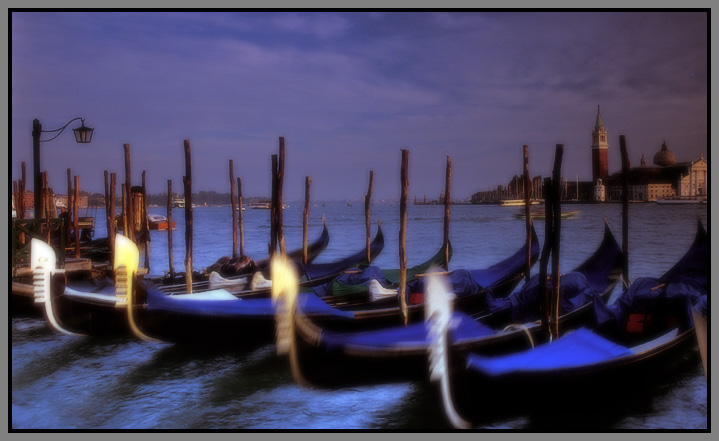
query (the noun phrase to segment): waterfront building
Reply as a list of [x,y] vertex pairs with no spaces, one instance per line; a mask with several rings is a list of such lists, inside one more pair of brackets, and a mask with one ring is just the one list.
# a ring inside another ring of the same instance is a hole
[[[699,159],[682,162],[677,162],[676,157],[664,141],[661,147],[653,156],[653,164],[649,166],[643,154],[639,166],[628,170],[630,201],[655,201],[674,197],[685,198],[706,198],[708,194],[708,163],[702,154]],[[616,201],[621,200],[622,188],[621,170],[610,175],[608,171],[608,153],[609,147],[607,131],[598,105],[595,123],[591,136],[592,166],[592,181],[571,181],[564,178],[561,183],[562,192],[561,199],[565,201],[593,202]],[[472,203],[497,203],[503,200],[523,198],[523,183],[521,178],[515,175],[506,187],[499,185],[496,190],[483,191],[474,194],[471,199]],[[537,176],[532,179],[532,199],[542,199],[542,176]]]
[[[699,159],[682,162],[676,162],[676,158],[664,141],[659,151],[654,155],[653,166],[648,166],[643,154],[639,167],[630,168],[628,173],[629,179],[629,192],[630,200],[639,201],[656,201],[660,199],[675,197],[706,197],[708,188],[708,163],[702,154]],[[606,184],[608,188],[608,200],[620,200],[622,192],[622,173],[619,171],[606,178]]]

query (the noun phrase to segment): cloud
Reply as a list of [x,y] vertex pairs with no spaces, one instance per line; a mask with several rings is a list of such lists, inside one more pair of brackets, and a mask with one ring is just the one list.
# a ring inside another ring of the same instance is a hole
[[277,28],[281,31],[289,31],[293,33],[310,35],[323,39],[337,37],[342,35],[349,31],[351,27],[351,22],[347,17],[342,15],[322,13],[290,12],[284,12],[273,15],[269,21],[271,25]]

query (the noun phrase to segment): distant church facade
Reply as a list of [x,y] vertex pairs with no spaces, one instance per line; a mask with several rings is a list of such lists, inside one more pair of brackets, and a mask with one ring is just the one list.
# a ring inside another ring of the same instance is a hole
[[[654,156],[652,165],[648,165],[643,153],[638,167],[631,167],[628,172],[629,190],[629,199],[635,201],[656,201],[662,198],[707,196],[708,174],[708,163],[701,155],[698,159],[678,163],[675,156],[664,141]],[[608,145],[602,141],[607,135],[600,112],[598,107],[597,117],[592,137],[593,183],[595,187],[595,201],[607,200],[612,201],[617,201],[621,199],[623,183],[621,170],[609,176],[607,172],[608,154]],[[604,199],[600,199],[603,193]]]

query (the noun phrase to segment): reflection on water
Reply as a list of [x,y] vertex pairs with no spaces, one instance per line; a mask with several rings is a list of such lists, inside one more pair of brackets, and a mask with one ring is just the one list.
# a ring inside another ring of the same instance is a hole
[[[47,328],[41,317],[12,317],[12,429],[238,429],[306,429],[449,430],[435,389],[421,382],[405,382],[338,389],[305,389],[294,384],[286,360],[276,356],[273,344],[246,350],[140,342],[130,339],[104,339],[58,335]],[[707,384],[698,361],[657,387],[652,395],[633,401],[617,411],[575,415],[574,422],[524,414],[491,421],[478,429],[562,430],[595,431],[646,429],[707,429]],[[667,270],[688,248],[694,237],[697,216],[706,224],[707,207],[634,204],[630,208],[630,277],[657,276]],[[514,218],[515,208],[490,206],[452,206],[450,237],[455,251],[449,269],[485,267],[510,254],[524,242],[524,222]],[[562,221],[561,270],[569,270],[585,259],[601,240],[605,217],[621,241],[621,205],[579,205],[580,216]],[[330,245],[317,261],[327,263],[364,247],[364,207],[329,204],[310,209],[310,241],[321,233],[321,216],[325,214],[330,234]],[[200,269],[231,253],[230,207],[204,207],[194,209],[194,263]],[[408,265],[420,263],[435,253],[442,244],[443,206],[409,206]],[[398,267],[398,207],[375,205],[372,210],[373,224],[380,218],[387,245],[374,263],[387,268]],[[245,210],[246,254],[258,258],[267,255],[268,210]],[[287,249],[301,247],[301,204],[291,204],[284,214]],[[152,232],[150,272],[159,275],[168,267],[166,232]],[[174,251],[175,269],[184,269],[183,210],[175,210]],[[96,237],[104,236],[104,219],[97,219]],[[543,243],[544,224],[538,221],[536,230]],[[164,208],[150,208],[150,212],[164,213]]]

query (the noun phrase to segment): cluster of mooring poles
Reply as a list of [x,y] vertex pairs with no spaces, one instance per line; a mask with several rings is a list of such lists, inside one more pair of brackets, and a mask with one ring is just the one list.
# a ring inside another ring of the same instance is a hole
[[[399,238],[399,262],[400,276],[398,294],[398,300],[401,313],[401,320],[406,325],[409,320],[406,296],[407,270],[407,251],[406,247],[407,225],[407,207],[409,180],[409,150],[405,149],[401,149],[400,192],[400,215]],[[444,200],[443,245],[445,271],[448,271],[449,254],[450,250],[449,233],[449,226],[451,199],[450,192],[451,170],[451,158],[447,155]],[[370,192],[371,190],[371,180],[370,178]]]
[[[559,337],[558,316],[559,312],[561,220],[561,170],[564,148],[563,144],[556,144],[552,176],[544,179],[542,192],[545,197],[545,239],[540,258],[539,274],[542,303],[542,327],[550,340]],[[146,184],[146,170],[142,171],[142,185],[133,187],[131,181],[130,144],[123,144],[125,180],[121,185],[121,218],[118,222],[115,216],[117,175],[104,170],[106,217],[111,266],[115,248],[114,239],[118,223],[122,226],[123,234],[135,243],[145,245],[145,268],[149,271],[149,245],[150,241]],[[272,198],[271,203],[269,255],[286,254],[283,228],[283,192],[285,169],[285,138],[280,136],[278,154],[271,155]],[[406,324],[408,320],[406,293],[407,271],[407,208],[409,181],[409,149],[401,149],[400,190],[399,261],[400,274],[398,299],[402,321]],[[184,139],[185,174],[183,178],[185,219],[185,281],[188,293],[192,292],[193,211],[192,196],[192,169],[190,140]],[[232,209],[232,258],[245,257],[244,241],[242,181],[240,177],[235,178],[233,161],[229,159],[230,200]],[[80,232],[78,215],[79,197],[79,176],[73,176],[69,167],[67,173],[67,224],[62,234],[74,242],[74,256],[80,258]],[[629,203],[628,172],[630,167],[625,136],[619,135],[622,163],[622,225],[623,281],[626,288],[630,282],[628,271],[628,209]],[[523,166],[524,208],[526,227],[526,268],[524,274],[527,281],[530,277],[532,234],[532,217],[530,211],[532,188],[529,172],[529,146],[523,145]],[[54,199],[48,186],[47,171],[40,173],[41,188],[35,190],[41,211],[38,218],[44,218],[46,236],[50,239],[50,213],[54,212]],[[451,158],[447,155],[444,200],[443,246],[444,254],[444,270],[448,271],[450,247],[449,234],[450,206]],[[311,177],[305,176],[305,184],[302,232],[302,263],[308,262],[308,224],[310,204]],[[169,276],[174,279],[172,227],[173,187],[171,178],[167,182],[167,205]],[[13,183],[13,191],[18,219],[25,219],[26,163],[22,162],[22,179]],[[366,261],[370,263],[370,211],[375,171],[370,171],[367,192],[364,198],[366,241]],[[550,256],[552,260],[552,272],[549,278],[547,274]],[[551,281],[551,291],[547,285],[547,280]]]
[[[541,321],[543,332],[547,339],[551,340],[559,338],[560,272],[561,214],[560,196],[561,192],[561,168],[564,150],[564,144],[557,144],[555,148],[555,155],[552,176],[544,179],[543,192],[545,196],[545,239],[540,258],[539,275],[540,284],[541,312]],[[625,136],[621,134],[619,138],[622,163],[622,266],[622,277],[625,289],[630,283],[628,267],[628,233],[629,229],[628,220],[629,195],[628,174],[630,166]],[[526,280],[529,280],[531,232],[530,202],[531,198],[529,180],[528,146],[526,144],[523,148],[524,168],[523,179],[525,183],[525,212],[527,235],[527,269],[525,274]],[[550,255],[552,259],[552,272],[550,277],[546,276]],[[546,286],[549,279],[551,290]]]

